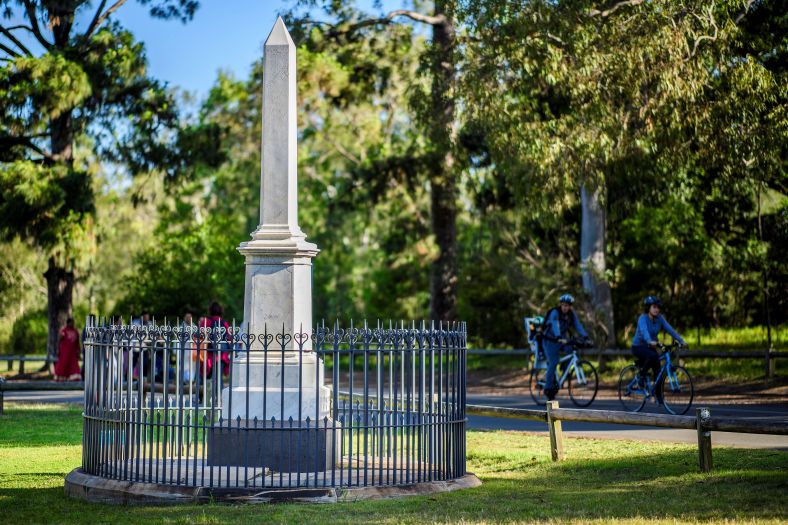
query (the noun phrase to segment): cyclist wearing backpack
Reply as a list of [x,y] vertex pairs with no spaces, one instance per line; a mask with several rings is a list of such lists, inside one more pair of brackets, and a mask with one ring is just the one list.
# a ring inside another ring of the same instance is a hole
[[589,339],[587,333],[573,310],[574,298],[571,294],[564,294],[559,299],[559,306],[551,309],[545,316],[543,331],[543,345],[547,360],[546,379],[544,393],[548,400],[553,400],[558,390],[556,374],[560,351],[568,342],[569,338],[568,333],[570,329],[585,340]]
[[[639,316],[636,331],[632,343],[631,351],[634,356],[641,361],[641,375],[644,379],[649,370],[654,380],[659,373],[660,367],[659,354],[656,349],[659,342],[658,337],[660,331],[666,332],[682,345],[686,345],[685,341],[671,326],[660,313],[662,304],[659,298],[649,295],[643,301],[645,312]],[[658,398],[662,396],[657,392]]]

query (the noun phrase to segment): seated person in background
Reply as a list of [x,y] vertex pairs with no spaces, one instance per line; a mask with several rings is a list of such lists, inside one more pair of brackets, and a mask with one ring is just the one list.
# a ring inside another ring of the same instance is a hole
[[[223,307],[217,302],[213,302],[209,308],[209,316],[201,318],[198,323],[199,327],[217,329],[224,328],[227,335],[223,338],[215,334],[211,337],[207,337],[201,344],[200,351],[196,353],[200,362],[200,373],[208,378],[212,377],[212,371],[215,364],[221,362],[221,373],[226,376],[230,373],[230,354],[229,350],[232,339],[229,333],[230,329],[229,323],[223,319]],[[202,369],[204,364],[205,370]],[[214,347],[218,344],[218,348]]]

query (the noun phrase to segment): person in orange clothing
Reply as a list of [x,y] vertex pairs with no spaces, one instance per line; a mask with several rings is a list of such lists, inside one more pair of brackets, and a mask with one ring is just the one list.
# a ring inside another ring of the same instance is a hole
[[68,318],[66,325],[60,332],[59,337],[58,359],[55,365],[55,381],[76,381],[81,380],[81,376],[79,363],[80,349],[80,341],[79,334],[75,327],[73,318]]

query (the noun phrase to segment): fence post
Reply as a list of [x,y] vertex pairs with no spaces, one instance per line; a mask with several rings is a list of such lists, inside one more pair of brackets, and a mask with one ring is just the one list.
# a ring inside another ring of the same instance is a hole
[[711,418],[710,410],[707,408],[698,408],[696,411],[696,421],[699,452],[699,467],[702,472],[710,472],[713,466],[712,455],[711,431],[704,430],[704,426]]
[[770,347],[765,350],[765,378],[767,382],[774,378],[775,372],[775,368],[776,361],[771,354],[775,351]]
[[20,358],[19,367],[19,374],[21,375],[25,373],[25,362],[24,357],[22,357]]
[[564,458],[564,454],[563,439],[561,421],[553,418],[551,411],[560,407],[558,401],[548,401],[546,405],[547,411],[547,421],[549,430],[552,461],[562,461]]

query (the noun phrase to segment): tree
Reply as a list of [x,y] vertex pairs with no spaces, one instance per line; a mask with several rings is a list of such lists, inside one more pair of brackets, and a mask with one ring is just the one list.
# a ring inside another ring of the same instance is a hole
[[[772,73],[757,63],[781,51],[777,19],[757,13],[776,9],[773,2],[727,2],[686,4],[681,2],[489,2],[468,3],[461,15],[476,43],[463,55],[461,93],[470,118],[478,122],[496,169],[508,175],[515,194],[525,196],[536,185],[544,199],[531,199],[528,206],[575,206],[580,193],[581,221],[580,263],[584,263],[584,284],[607,326],[608,345],[614,340],[612,300],[607,283],[607,258],[613,252],[607,222],[619,223],[640,206],[653,207],[665,201],[665,195],[702,180],[704,173],[726,183],[726,190],[744,195],[755,179],[741,159],[757,159],[774,185],[784,172],[775,161],[785,152],[777,137],[784,121],[784,88],[772,81]],[[742,25],[753,16],[770,21],[760,32],[766,35],[760,59],[741,55],[742,42],[753,42],[742,34]]]
[[[314,264],[315,313],[327,319],[368,317],[423,318],[428,302],[426,275],[430,253],[429,197],[416,175],[422,150],[420,134],[414,130],[406,91],[416,73],[423,44],[414,39],[409,26],[396,24],[383,29],[380,38],[358,39],[335,46],[333,42],[307,39],[293,30],[298,46],[299,162],[299,221],[310,238],[322,249]],[[226,161],[215,169],[205,170],[179,185],[162,206],[154,246],[136,259],[136,270],[116,313],[125,315],[130,305],[143,304],[159,315],[178,315],[186,305],[200,309],[207,298],[222,300],[230,314],[242,311],[243,273],[238,271],[243,262],[235,248],[258,225],[261,118],[262,60],[253,63],[248,78],[240,81],[221,73],[198,114],[202,125],[222,128],[221,149],[227,152]]]
[[[4,239],[23,238],[36,245],[47,257],[48,329],[47,354],[55,356],[58,333],[72,309],[74,283],[80,269],[81,255],[90,239],[94,209],[94,192],[88,167],[91,159],[118,164],[132,175],[158,168],[170,177],[188,170],[184,161],[191,148],[204,145],[211,156],[210,137],[217,131],[181,127],[174,98],[164,85],[147,75],[144,47],[112,17],[127,1],[119,0],[108,6],[104,0],[91,12],[94,2],[75,0],[1,0],[0,4],[6,21],[0,28],[0,61],[5,62],[0,72],[0,234]],[[153,17],[189,21],[199,4],[191,0],[137,0],[148,6]]]
[[[458,274],[457,249],[457,227],[459,187],[458,183],[463,166],[457,151],[457,105],[455,87],[457,77],[456,60],[458,42],[455,15],[458,1],[436,0],[431,13],[426,14],[416,10],[398,9],[377,17],[369,17],[352,7],[351,3],[327,2],[321,4],[322,9],[331,19],[330,23],[313,21],[309,15],[301,16],[291,13],[288,18],[298,27],[310,27],[319,34],[310,33],[310,38],[343,42],[355,40],[402,21],[426,25],[431,29],[431,41],[422,58],[422,71],[428,84],[426,93],[414,88],[411,102],[414,107],[418,123],[429,139],[421,158],[414,159],[416,165],[429,182],[430,210],[430,224],[437,250],[430,272],[430,315],[432,319],[454,321],[457,317],[457,296]],[[388,170],[384,162],[378,166],[378,175],[384,178]],[[314,8],[318,2],[305,1],[300,3]],[[401,159],[390,158],[391,164],[399,165]]]

